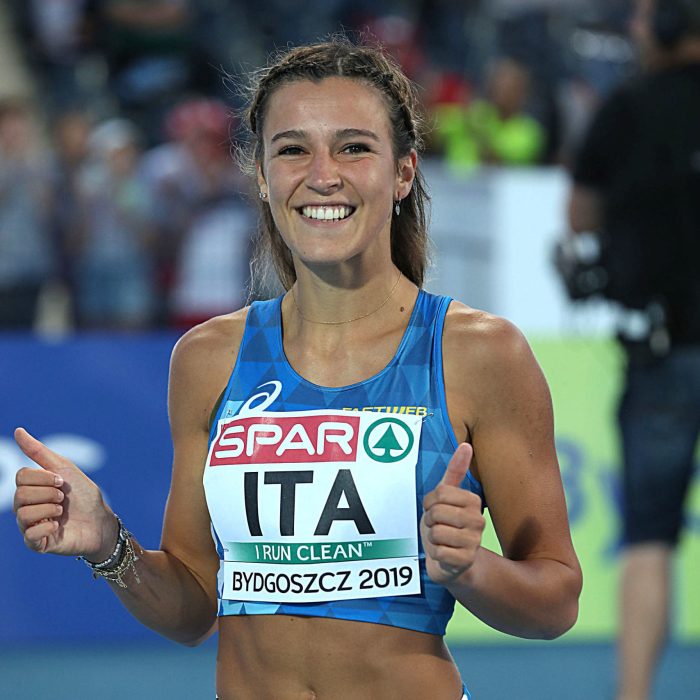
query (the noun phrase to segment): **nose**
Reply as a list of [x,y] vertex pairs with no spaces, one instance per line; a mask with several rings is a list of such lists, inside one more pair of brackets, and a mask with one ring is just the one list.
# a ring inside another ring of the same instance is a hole
[[339,164],[328,151],[320,151],[314,153],[310,163],[306,181],[308,187],[316,192],[320,194],[328,194],[336,191],[342,187],[342,180],[339,169]]

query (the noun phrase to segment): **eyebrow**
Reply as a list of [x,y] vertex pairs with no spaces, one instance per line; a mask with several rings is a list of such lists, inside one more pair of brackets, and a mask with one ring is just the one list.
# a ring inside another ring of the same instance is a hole
[[[381,141],[379,137],[375,132],[370,130],[355,128],[338,129],[335,133],[336,138],[343,139],[353,137],[365,137],[377,142]],[[286,130],[275,134],[271,139],[271,144],[284,138],[291,139],[302,140],[308,137],[308,133],[303,130]]]

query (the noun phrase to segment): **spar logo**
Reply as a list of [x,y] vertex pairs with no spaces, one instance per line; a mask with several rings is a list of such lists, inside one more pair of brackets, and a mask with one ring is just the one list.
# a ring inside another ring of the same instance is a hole
[[356,462],[360,418],[346,415],[274,416],[267,414],[254,416],[238,417],[219,421],[217,435],[211,446],[209,461],[209,467],[278,463]]
[[409,427],[400,419],[392,417],[388,417],[377,421],[368,427],[364,437],[363,444],[365,451],[373,460],[384,463],[390,463],[400,461],[408,455],[413,447],[414,437]]

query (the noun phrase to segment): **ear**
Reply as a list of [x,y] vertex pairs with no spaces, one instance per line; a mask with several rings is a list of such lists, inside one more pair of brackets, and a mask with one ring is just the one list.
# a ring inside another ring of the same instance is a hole
[[416,172],[417,164],[417,153],[415,149],[411,149],[410,153],[404,157],[399,159],[397,165],[397,170],[395,200],[402,200],[408,195],[412,187]]
[[256,165],[257,181],[259,192],[267,194],[268,190],[267,184],[262,169],[261,163],[257,161]]

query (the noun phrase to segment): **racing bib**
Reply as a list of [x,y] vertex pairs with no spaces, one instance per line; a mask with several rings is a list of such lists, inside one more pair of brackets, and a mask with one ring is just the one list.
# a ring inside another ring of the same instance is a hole
[[285,603],[302,603],[420,593],[415,473],[422,421],[419,416],[354,411],[318,410],[285,413],[263,412],[221,418],[208,453],[204,477],[205,492],[212,522],[224,551],[219,577],[220,595],[228,600]]

